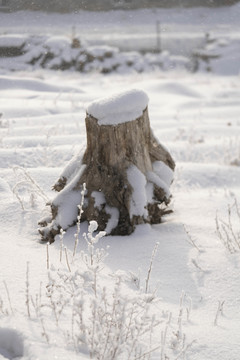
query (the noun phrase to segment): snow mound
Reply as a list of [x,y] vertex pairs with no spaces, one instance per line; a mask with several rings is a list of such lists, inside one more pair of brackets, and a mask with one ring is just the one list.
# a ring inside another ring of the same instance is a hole
[[0,91],[24,89],[29,91],[46,92],[55,92],[59,93],[60,91],[69,92],[73,91],[72,88],[68,88],[64,86],[59,86],[50,84],[46,84],[46,82],[40,79],[34,79],[26,77],[24,77],[24,79],[20,77],[14,76],[11,78],[8,77],[10,76],[6,76],[2,75],[4,76],[0,76],[0,80],[1,86]]
[[205,46],[201,49],[195,51],[196,63],[197,71],[206,72],[211,72],[217,74],[228,76],[238,75],[240,72],[240,54],[239,56],[240,48],[240,42],[238,38],[236,39],[219,38],[214,39],[211,38],[206,40]]
[[0,328],[0,359],[11,359],[21,357],[24,355],[24,349],[23,340],[20,334],[16,331],[12,329],[4,328]]
[[140,90],[133,89],[120,93],[116,94],[110,97],[102,98],[92,102],[87,108],[87,113],[99,120],[98,121],[99,125],[116,125],[122,123],[131,121],[136,119],[142,115],[143,110],[147,107],[149,99],[147,95],[144,91]]
[[15,35],[1,35],[0,38],[0,47],[19,47],[23,46],[26,40],[26,37],[23,35],[17,35],[13,34]]

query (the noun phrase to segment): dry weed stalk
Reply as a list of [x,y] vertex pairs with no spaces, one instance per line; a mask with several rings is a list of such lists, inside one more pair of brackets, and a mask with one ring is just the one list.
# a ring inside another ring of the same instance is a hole
[[196,245],[196,243],[190,233],[187,229],[184,223],[183,225],[184,231],[186,232],[187,236],[187,241],[194,247],[199,251],[197,252],[201,252],[200,248]]
[[59,235],[60,239],[60,264],[62,261],[62,255],[64,247],[63,242],[64,235],[66,232],[62,229],[60,229],[60,237]]
[[80,228],[81,218],[83,211],[84,200],[84,196],[86,191],[86,185],[84,182],[83,187],[81,193],[81,201],[80,205],[78,205],[79,214],[77,218],[77,231],[75,235],[74,234],[75,238],[74,249],[73,254],[73,258],[75,257],[77,248],[79,242]]
[[150,277],[152,270],[153,266],[153,262],[155,258],[156,254],[159,244],[158,241],[155,245],[155,246],[153,250],[151,258],[150,263],[148,270],[146,281],[145,293],[148,293],[149,285]]
[[214,321],[214,326],[217,326],[218,324],[218,319],[220,314],[223,315],[223,306],[225,302],[226,301],[218,301],[218,306]]
[[[89,353],[90,358],[96,358],[100,360],[111,359],[119,359],[124,353],[127,359],[149,359],[152,353],[161,347],[161,345],[144,351],[142,340],[149,335],[150,339],[154,328],[163,322],[149,314],[149,298],[139,290],[131,295],[127,294],[122,290],[125,286],[121,275],[112,275],[111,286],[106,288],[101,282],[99,274],[104,268],[104,260],[107,255],[106,251],[96,246],[100,239],[106,234],[102,232],[92,235],[97,229],[97,223],[93,220],[89,225],[88,231],[84,236],[87,246],[87,252],[82,251],[69,268],[68,255],[66,259],[66,269],[62,263],[58,271],[52,266],[48,273],[49,279],[47,287],[49,303],[45,308],[50,309],[53,313],[57,327],[61,329],[61,323],[66,321],[66,314],[71,311],[70,327],[68,331],[64,330],[65,337],[71,343],[77,352],[85,351]],[[157,250],[157,243],[152,254],[147,280],[147,290],[152,268],[153,260]],[[44,324],[42,321],[42,329]]]
[[[218,214],[216,214],[216,219],[215,217],[216,225],[216,232],[218,237],[221,241],[226,249],[231,253],[235,253],[239,251],[240,249],[240,232],[238,229],[240,225],[240,209],[236,198],[235,197],[233,205],[228,205],[228,213],[226,221],[219,219]],[[233,222],[235,218],[235,223],[238,223],[234,227]]]
[[6,281],[3,281],[4,286],[6,291],[7,297],[9,304],[10,309],[12,314],[14,314],[14,310],[13,309],[11,300],[8,288]]
[[29,262],[27,262],[26,277],[26,299],[25,303],[27,308],[27,312],[28,318],[31,318],[30,309],[30,292],[29,287],[30,289],[29,274]]
[[22,210],[26,211],[27,207],[24,200],[24,196],[21,196],[21,192],[25,193],[26,191],[29,195],[29,199],[31,210],[35,205],[35,201],[37,197],[39,197],[43,199],[46,204],[49,200],[45,193],[37,183],[32,177],[27,170],[22,167],[18,166],[14,166],[13,170],[16,176],[17,181],[12,190],[14,194],[18,200],[22,208]]
[[6,316],[10,315],[9,314],[8,310],[4,307],[4,302],[2,298],[1,297],[0,295],[0,314]]
[[[45,297],[42,293],[42,283],[38,293],[32,296],[30,292],[30,274],[29,263],[27,263],[26,278],[26,302],[28,318],[34,321],[34,316],[39,320],[42,335],[50,345],[50,328],[52,328],[52,321],[57,330],[76,352],[88,354],[91,359],[108,360],[120,359],[133,360],[141,359],[150,360],[152,353],[160,350],[160,360],[167,360],[167,351],[171,348],[178,359],[186,354],[193,343],[186,344],[186,337],[182,330],[184,303],[187,294],[182,293],[177,325],[171,324],[172,313],[169,314],[167,322],[163,321],[163,315],[156,313],[153,305],[158,301],[156,297],[149,293],[149,284],[154,262],[159,244],[155,244],[151,257],[146,279],[145,288],[141,290],[139,277],[132,276],[132,280],[137,286],[137,290],[130,290],[123,276],[116,273],[106,274],[104,261],[108,253],[99,246],[99,240],[104,236],[106,232],[96,232],[98,225],[94,220],[90,222],[87,233],[83,235],[87,245],[87,250],[76,253],[80,232],[80,218],[79,218],[73,253],[68,253],[67,248],[63,246],[64,230],[60,234],[60,250],[59,267],[56,268],[50,264],[49,251],[49,244],[47,244],[47,269],[48,279]],[[153,343],[153,335],[156,328],[165,324],[165,328],[161,331],[161,343]],[[191,308],[191,302],[189,302],[187,310],[187,319],[189,319]],[[82,193],[82,199],[79,209],[81,214],[84,193]],[[9,293],[5,285],[11,309],[12,309]],[[63,261],[63,251],[65,252],[66,262]],[[170,333],[169,329],[175,330],[177,326],[177,331],[172,331],[173,337]],[[70,267],[69,257],[73,260]],[[4,307],[0,304],[0,310]],[[31,311],[31,305],[35,311]]]
[[49,270],[49,244],[50,246],[49,241],[46,245],[46,250],[47,260],[46,258],[47,266],[47,270]]

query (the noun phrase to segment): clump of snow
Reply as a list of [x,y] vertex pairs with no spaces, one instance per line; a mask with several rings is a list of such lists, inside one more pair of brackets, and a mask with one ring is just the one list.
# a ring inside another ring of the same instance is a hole
[[144,216],[146,219],[148,214],[146,208],[147,204],[146,185],[147,183],[145,175],[136,167],[137,166],[131,165],[127,171],[128,180],[133,189],[130,207],[130,214],[131,218],[133,215],[140,216]]
[[166,184],[168,186],[170,186],[172,182],[174,174],[172,169],[163,162],[161,161],[156,161],[152,164],[153,168],[153,172],[157,174]]
[[27,37],[23,35],[17,35],[13,34],[15,35],[1,35],[0,38],[0,47],[19,47],[23,46],[27,39]]
[[80,169],[82,165],[82,160],[83,152],[81,151],[77,153],[76,153],[61,173],[60,178],[61,179],[65,178],[67,181],[67,183],[70,183],[73,178],[74,178],[78,171],[78,169]]
[[95,220],[91,220],[93,221],[90,221],[88,229],[88,232],[91,233],[95,232],[97,230],[98,226],[97,222]]
[[154,191],[154,184],[151,182],[147,182],[146,189],[146,194],[148,203],[153,203]]
[[133,188],[132,195],[130,207],[130,216],[142,216],[147,219],[148,215],[147,206],[149,202],[150,203],[154,202],[153,198],[154,190],[154,185],[162,188],[166,195],[166,199],[170,197],[170,192],[169,187],[172,181],[173,177],[173,173],[171,169],[161,161],[157,161],[153,163],[153,171],[148,171],[146,176],[134,165],[130,166],[127,171],[128,181]]
[[140,90],[133,89],[120,93],[116,94],[110,97],[100,99],[92,102],[87,108],[87,113],[97,119],[100,125],[116,125],[121,123],[128,122],[134,120],[142,115],[143,110],[147,107],[149,99],[147,95],[144,91]]
[[50,47],[53,52],[56,52],[63,48],[71,45],[70,39],[64,36],[54,36],[47,38],[47,39],[45,43],[48,47]]
[[91,195],[94,199],[95,203],[95,207],[99,209],[99,210],[101,209],[101,205],[105,204],[106,202],[106,201],[105,197],[103,193],[98,191],[93,191]]
[[65,197],[61,196],[61,202],[59,203],[58,214],[56,220],[56,224],[58,224],[61,228],[66,229],[73,224],[74,220],[77,218],[78,212],[78,205],[80,204],[81,200],[81,195],[79,191],[69,191],[68,193],[64,193]]
[[88,53],[94,57],[97,58],[102,58],[106,57],[106,54],[109,58],[116,54],[119,53],[119,49],[118,48],[104,45],[96,46],[96,45],[94,46],[89,46],[88,49]]
[[54,220],[57,225],[64,229],[72,225],[78,214],[78,206],[81,202],[81,191],[73,190],[75,186],[81,177],[84,171],[86,166],[83,164],[78,172],[75,176],[56,197],[54,200],[53,205],[58,207],[58,211],[56,219]]
[[119,210],[116,208],[108,206],[105,207],[106,213],[110,215],[110,217],[107,224],[105,231],[108,234],[110,234],[113,229],[117,227],[119,219]]
[[[105,231],[108,234],[110,234],[112,230],[116,227],[117,227],[119,219],[119,210],[116,208],[106,205],[104,209],[108,215],[110,215]],[[101,192],[97,191],[93,191],[91,195],[94,198],[95,202],[95,207],[101,210],[102,206],[102,205],[106,204],[106,200],[104,194]]]
[[159,187],[163,189],[165,193],[167,198],[171,197],[170,196],[170,193],[168,185],[155,173],[153,171],[149,171],[147,174],[147,179]]

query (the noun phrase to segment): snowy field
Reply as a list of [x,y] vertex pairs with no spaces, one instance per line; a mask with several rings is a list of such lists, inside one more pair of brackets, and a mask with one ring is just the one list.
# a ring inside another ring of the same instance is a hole
[[[217,74],[201,72],[194,74],[181,70],[102,75],[97,73],[82,74],[74,71],[61,72],[38,69],[12,72],[2,68],[0,75],[0,257],[0,359],[42,360],[47,359],[135,359],[172,360],[240,360],[240,256],[240,111],[239,54],[236,54],[235,75],[222,76],[228,72],[228,62],[223,62]],[[94,254],[91,258],[91,247],[87,245],[82,233],[87,232],[87,224],[81,224],[77,253],[73,256],[77,227],[71,229],[51,245],[42,244],[38,232],[38,221],[45,215],[45,203],[56,195],[51,188],[72,156],[86,146],[85,113],[88,103],[100,97],[134,88],[143,90],[148,94],[150,123],[155,135],[169,150],[176,162],[174,181],[171,187],[173,212],[159,226],[139,225],[131,236],[104,236],[94,246]],[[210,27],[212,20],[215,27],[227,29],[235,40],[239,35],[239,21],[236,16],[239,6],[229,9],[191,10],[197,17],[189,17],[189,26],[202,25],[200,15],[204,13]],[[16,15],[5,14],[1,25],[7,34],[38,32],[33,18],[21,13],[26,18],[24,25]],[[63,33],[60,27],[62,17],[73,19],[69,15],[48,15],[54,25],[51,30],[45,26],[47,34]],[[169,23],[183,24],[183,18],[165,10],[164,14]],[[96,24],[101,24],[101,13],[95,14]],[[126,32],[126,24],[123,20],[124,29],[118,33]],[[147,24],[151,20],[149,11]],[[124,13],[118,12],[119,19]],[[152,13],[154,23],[156,13]],[[228,19],[226,12],[232,14]]]

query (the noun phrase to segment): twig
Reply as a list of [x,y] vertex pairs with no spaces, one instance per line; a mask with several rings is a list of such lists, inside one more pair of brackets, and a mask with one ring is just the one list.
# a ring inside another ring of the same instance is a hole
[[214,322],[214,326],[218,326],[217,325],[219,314],[222,314],[223,316],[223,306],[225,302],[226,301],[218,301],[218,308],[216,313]]
[[153,352],[159,349],[161,346],[157,346],[159,347],[154,348],[149,351],[146,352],[139,356],[134,358],[134,360],[136,360],[140,359]]
[[47,270],[49,270],[49,241],[46,246],[47,256]]
[[183,227],[187,235],[188,241],[191,245],[195,247],[200,253],[201,251],[199,247],[198,247],[192,237],[189,232],[186,228],[185,224],[183,224]]
[[67,248],[66,247],[64,248],[65,252],[66,261],[69,272],[71,272],[71,269],[69,264],[68,255]]
[[[176,360],[181,359],[179,358],[183,355],[185,356],[187,351],[193,344],[194,342],[195,344],[196,340],[193,340],[192,342],[187,345],[182,350],[175,359]],[[184,358],[185,360],[185,357]]]
[[79,214],[77,218],[77,233],[75,235],[75,241],[73,255],[73,259],[75,256],[79,240],[80,229],[81,217],[83,212],[84,198],[85,193],[86,189],[86,185],[84,182],[83,187],[81,193],[81,202],[79,206],[78,204]]
[[43,333],[42,331],[42,336],[45,337],[47,343],[49,344],[50,341],[49,338],[48,334],[46,333],[46,329],[45,327],[43,318],[41,312],[40,313],[40,322],[42,327]]
[[27,262],[26,278],[26,299],[27,313],[29,318],[31,317],[30,310],[30,303],[29,288],[29,262]]
[[149,292],[148,291],[149,282],[152,269],[153,265],[153,262],[159,245],[158,241],[155,245],[154,249],[152,253],[151,259],[148,271],[146,282],[145,293]]
[[25,210],[25,208],[22,200],[18,193],[17,189],[18,185],[17,183],[13,188],[12,190],[15,195],[17,198],[20,204],[23,211]]
[[161,332],[161,360],[164,360],[164,356],[166,341],[168,326],[169,324],[167,323],[164,331]]
[[49,199],[45,194],[43,190],[41,188],[31,176],[25,169],[19,166],[14,166],[13,170],[16,171],[16,170],[20,170],[24,173],[25,177],[29,180],[29,182],[33,184],[37,189],[42,198],[47,202],[49,201]]
[[191,261],[195,267],[199,270],[203,272],[205,272],[198,264],[196,260],[195,259],[191,259]]
[[60,262],[62,262],[62,258],[63,246],[63,238],[65,233],[66,232],[62,230],[64,229],[60,229]]
[[12,314],[14,314],[14,311],[13,310],[11,301],[9,292],[7,284],[4,280],[3,283],[5,287],[6,291],[9,304]]

